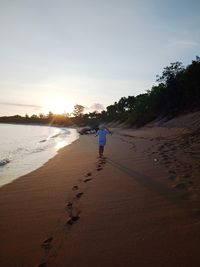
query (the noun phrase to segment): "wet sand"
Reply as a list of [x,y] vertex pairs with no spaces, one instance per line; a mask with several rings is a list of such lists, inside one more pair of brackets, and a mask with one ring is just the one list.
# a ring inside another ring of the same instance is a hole
[[130,130],[114,129],[114,135],[108,137],[104,160],[97,158],[97,151],[96,140],[93,135],[83,136],[70,146],[60,150],[58,155],[52,159],[39,169],[19,179],[12,183],[0,188],[0,212],[1,216],[0,225],[0,266],[11,267],[49,266],[54,267],[70,266],[75,267],[111,266],[170,267],[174,266],[189,267],[199,267],[200,257],[199,251],[200,241],[200,217],[199,194],[200,190],[199,173],[200,169],[199,160],[199,134],[188,129],[171,127],[167,130],[161,127],[136,130]]

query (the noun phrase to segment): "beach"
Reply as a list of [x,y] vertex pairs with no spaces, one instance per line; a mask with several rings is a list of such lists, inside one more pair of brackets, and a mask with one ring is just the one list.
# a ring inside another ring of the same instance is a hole
[[200,216],[199,199],[200,184],[198,180],[200,171],[199,158],[199,135],[193,130],[176,124],[154,127],[150,126],[137,130],[131,129],[113,128],[113,134],[108,136],[107,144],[105,150],[105,158],[99,160],[96,138],[92,135],[84,135],[70,145],[59,150],[58,154],[38,169],[0,188],[0,212],[1,216],[0,225],[0,267],[42,267],[46,266],[57,267],[71,266],[76,267],[109,266],[171,267],[175,266],[188,267],[199,267],[200,257],[199,251],[200,241]]

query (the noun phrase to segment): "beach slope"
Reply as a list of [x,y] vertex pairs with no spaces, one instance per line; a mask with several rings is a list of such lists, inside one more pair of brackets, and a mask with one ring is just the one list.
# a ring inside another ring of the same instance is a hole
[[[106,158],[102,159],[97,158],[97,146],[95,137],[91,135],[83,136],[71,145],[60,150],[58,154],[39,169],[18,179],[10,184],[0,188],[0,212],[1,216],[0,225],[0,266],[9,267],[49,266],[54,267],[70,266],[74,267],[113,266],[168,267],[187,266],[198,267],[200,260],[199,248],[200,244],[200,222],[199,199],[197,179],[199,169],[193,167],[197,164],[190,154],[182,152],[187,150],[187,144],[183,143],[192,135],[189,130],[173,127],[167,130],[160,127],[151,129],[135,130],[115,130],[114,134],[108,137],[108,141],[105,152]],[[193,136],[193,145],[195,148],[195,137]]]

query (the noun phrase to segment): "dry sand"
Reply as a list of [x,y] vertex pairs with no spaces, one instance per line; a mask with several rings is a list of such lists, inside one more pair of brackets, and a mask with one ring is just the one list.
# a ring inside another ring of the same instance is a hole
[[96,141],[93,135],[83,136],[73,144],[59,151],[58,155],[52,159],[39,169],[5,186],[0,189],[0,267],[30,267],[35,266],[68,267],[118,266],[153,267],[200,267],[200,210],[199,201],[200,183],[198,179],[200,170],[199,159],[199,134],[188,129],[171,127],[153,127],[137,130],[124,130],[114,129],[114,134],[108,137],[108,142],[105,153],[106,159],[98,159]]

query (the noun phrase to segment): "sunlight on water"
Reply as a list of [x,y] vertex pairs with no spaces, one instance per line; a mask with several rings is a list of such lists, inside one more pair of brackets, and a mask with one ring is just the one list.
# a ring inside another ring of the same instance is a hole
[[62,140],[64,141],[59,141],[59,139],[55,145],[56,150],[60,149],[69,144],[67,143],[69,142]]
[[24,125],[4,124],[0,124],[0,186],[4,185],[11,182],[17,178],[30,172],[40,167],[51,158],[57,154],[58,150],[70,144],[80,137],[78,133],[75,129],[42,126]]

